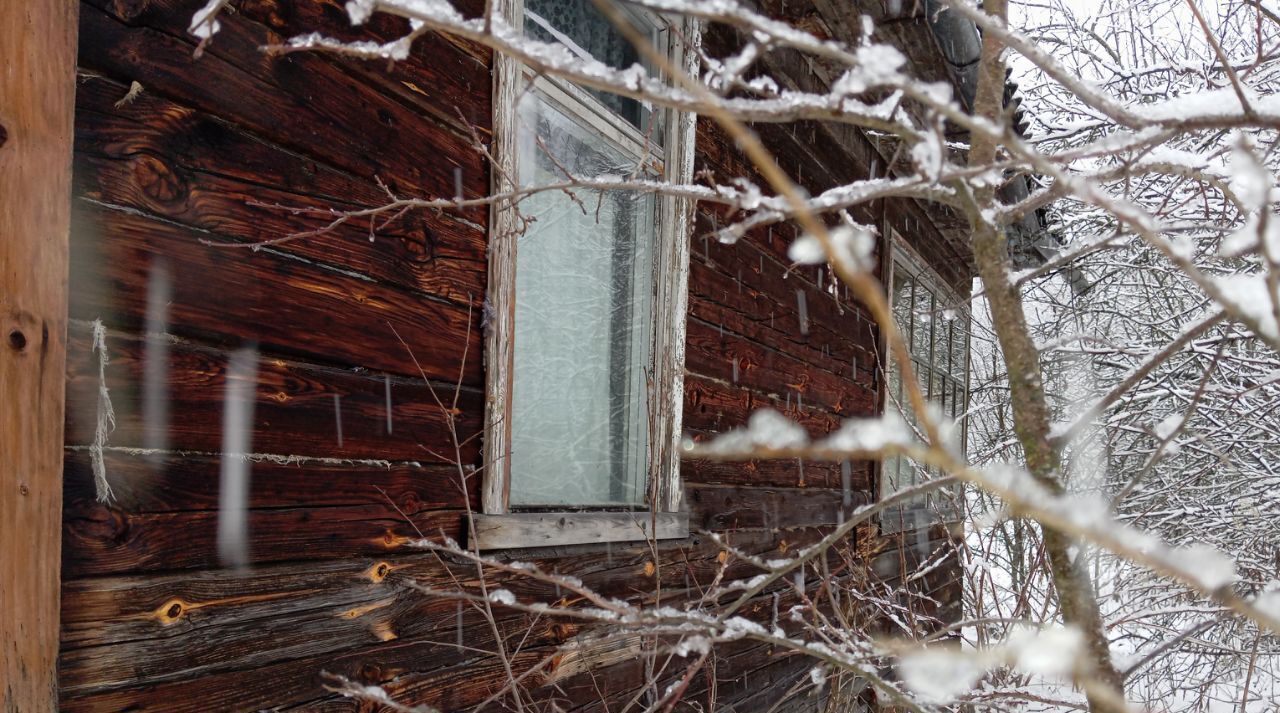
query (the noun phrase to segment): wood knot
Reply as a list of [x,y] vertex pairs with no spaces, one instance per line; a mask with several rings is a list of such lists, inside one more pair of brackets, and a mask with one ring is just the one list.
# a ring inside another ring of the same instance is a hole
[[417,512],[423,506],[416,492],[410,492],[404,494],[400,500],[400,508],[407,513]]
[[387,562],[379,562],[368,569],[366,575],[372,582],[379,583],[383,581],[393,568]]
[[645,561],[643,569],[644,575],[649,577],[653,576],[656,571],[655,564],[651,561]]
[[12,329],[8,335],[8,343],[11,349],[15,351],[21,352],[26,349],[28,342],[26,335],[19,329]]
[[162,624],[167,626],[176,623],[183,615],[187,608],[182,600],[176,599],[171,599],[160,606],[155,613],[155,618],[159,620]]
[[404,244],[405,251],[413,262],[421,264],[429,263],[435,260],[438,242],[436,234],[427,224],[425,219],[409,216],[405,216],[406,227],[400,237]]
[[69,532],[74,533],[77,538],[97,546],[106,546],[117,545],[127,541],[130,535],[128,518],[125,513],[113,507],[100,503],[95,500],[82,500],[75,503],[72,507],[73,516],[69,517]]
[[131,21],[140,16],[150,3],[146,0],[116,0],[111,3],[114,13],[126,21]]
[[168,205],[184,200],[188,192],[185,180],[171,167],[161,159],[144,153],[133,160],[134,179],[145,195],[158,203]]
[[375,540],[387,549],[394,549],[408,545],[412,542],[412,538],[399,535],[388,528],[383,535]]
[[558,641],[563,642],[573,635],[573,628],[569,625],[565,623],[554,623],[549,626],[549,633]]

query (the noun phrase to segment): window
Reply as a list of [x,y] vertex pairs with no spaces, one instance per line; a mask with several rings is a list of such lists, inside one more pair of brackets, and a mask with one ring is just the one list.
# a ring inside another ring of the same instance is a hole
[[[964,437],[964,418],[968,402],[969,309],[967,296],[959,296],[893,233],[891,255],[891,301],[896,322],[909,348],[913,370],[926,398],[956,422],[962,445]],[[952,504],[953,493],[936,491],[915,501],[884,511],[881,516],[882,528],[887,531],[908,530],[942,519],[951,519],[955,514]],[[923,481],[937,472],[905,458],[888,458],[883,463],[881,482],[882,496]],[[913,425],[917,422],[904,387],[898,365],[890,358],[886,408],[895,408]]]
[[[480,546],[485,549],[679,537],[687,535],[687,520],[679,511],[678,463],[690,206],[688,202],[646,192],[573,189],[536,192],[515,203],[496,204],[491,215],[486,428],[483,511],[474,521]],[[500,58],[495,61],[494,121],[495,193],[551,185],[573,178],[618,177],[691,181],[693,118],[649,107],[633,99],[587,90]],[[642,61],[637,51],[590,0],[525,0],[508,8],[512,20],[534,39],[562,44],[575,54],[623,69]],[[669,29],[663,19],[638,10],[626,10],[633,27],[682,67],[683,53]]]

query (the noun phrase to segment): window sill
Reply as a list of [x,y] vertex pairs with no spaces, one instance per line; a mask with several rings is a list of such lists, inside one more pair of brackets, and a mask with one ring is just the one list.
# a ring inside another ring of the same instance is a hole
[[907,504],[885,509],[878,515],[882,535],[898,535],[923,530],[936,526],[951,526],[960,521],[958,514],[950,510],[941,510],[931,506],[914,506]]
[[480,550],[492,550],[619,542],[633,542],[649,540],[680,539],[689,536],[688,514],[683,512],[664,513],[634,512],[563,512],[559,513],[535,513],[477,514],[472,516],[476,537],[476,547]]

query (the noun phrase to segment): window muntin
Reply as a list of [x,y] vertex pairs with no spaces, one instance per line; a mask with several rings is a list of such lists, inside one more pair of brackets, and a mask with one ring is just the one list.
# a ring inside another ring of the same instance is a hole
[[[969,306],[895,237],[892,252],[892,309],[897,325],[909,348],[912,366],[923,393],[943,414],[956,420],[961,444],[964,438],[964,414],[967,409],[969,325]],[[908,529],[947,516],[951,495],[945,492],[923,497],[902,506],[885,511],[880,520],[886,530]],[[923,481],[938,473],[905,458],[895,457],[884,460],[881,479],[882,497]],[[908,423],[915,426],[918,422],[903,384],[899,368],[894,360],[888,359],[888,408],[898,409]]]
[[[652,194],[576,191],[573,199],[559,191],[538,193],[522,202],[519,210],[532,223],[517,237],[510,506],[570,506],[643,505],[646,490],[649,399],[646,379],[652,368],[655,221],[657,204]],[[575,176],[626,175],[641,171],[641,157],[630,154],[544,95],[533,91],[520,99],[520,183],[527,187],[563,181],[565,172]]]

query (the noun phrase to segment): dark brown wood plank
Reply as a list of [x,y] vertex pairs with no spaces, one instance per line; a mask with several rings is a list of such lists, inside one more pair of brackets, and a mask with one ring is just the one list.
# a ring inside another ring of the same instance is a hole
[[[807,486],[827,489],[842,488],[842,474],[840,465],[824,462],[804,462],[802,466],[795,461],[779,460],[764,460],[741,462],[729,462],[686,459],[681,464],[682,479],[686,484],[735,485],[762,487],[794,487],[799,483],[802,474]],[[850,486],[852,492],[868,494],[872,491],[872,462],[854,462],[849,466]]]
[[[411,645],[417,666],[447,664],[451,655],[448,645],[428,647],[423,642],[450,642],[456,638],[456,605],[452,602],[428,597],[401,587],[409,578],[434,587],[456,587],[451,574],[430,556],[403,557],[389,552],[385,558],[358,557],[340,561],[269,566],[243,571],[216,571],[86,579],[68,582],[64,602],[64,643],[61,667],[67,710],[91,709],[95,705],[155,705],[155,687],[169,681],[190,683],[192,705],[221,707],[231,701],[254,701],[255,708],[281,704],[316,691],[316,673],[323,668],[334,669],[337,651],[352,652],[343,658],[353,666],[399,655],[393,647]],[[730,578],[750,576],[759,571],[735,558],[723,559],[718,548],[697,538],[690,544],[660,548],[664,561],[656,569],[648,546],[614,546],[608,554],[597,551],[537,560],[545,567],[571,573],[608,596],[635,596],[652,591],[657,581],[674,591],[710,582],[724,565]],[[822,530],[795,530],[781,549],[769,533],[742,533],[731,537],[735,546],[756,554],[793,552],[822,536]],[[495,575],[494,580],[524,600],[554,598],[545,585]],[[577,632],[578,626],[569,621],[539,635],[561,642]],[[474,643],[483,643],[486,627],[468,612],[466,625]],[[466,565],[455,571],[464,586],[474,586],[475,569]],[[238,671],[240,685],[218,688],[214,683],[234,680],[217,672]]]
[[[208,234],[129,212],[99,207],[82,201],[76,207],[73,226],[71,315],[87,319],[101,318],[107,325],[137,332],[144,328],[149,277],[156,263],[165,262],[173,284],[167,319],[172,333],[212,342],[225,348],[256,341],[264,351],[298,355],[318,361],[377,369],[407,376],[420,376],[411,349],[428,377],[452,383],[462,376],[465,384],[480,384],[480,315],[463,307],[423,297],[272,251],[242,252],[202,244]],[[395,337],[397,331],[409,350]]]
[[[427,534],[461,538],[463,514],[459,511],[429,510],[407,515],[390,503],[309,508],[250,510],[247,515],[247,537],[250,562],[259,563],[300,560],[322,560],[408,551],[413,541]],[[63,576],[69,578],[97,575],[219,567],[217,536],[218,512],[133,513],[86,502],[83,507],[68,512],[64,524]]]
[[[454,457],[454,444],[445,410],[454,408],[455,388],[450,384],[429,385],[417,379],[323,367],[265,356],[259,361],[251,438],[251,452],[287,457],[408,461],[442,464],[442,456]],[[106,381],[117,422],[107,444],[123,448],[157,447],[181,451],[215,453],[222,450],[222,412],[229,353],[187,342],[112,334],[106,341]],[[67,372],[67,445],[85,447],[93,442],[98,410],[99,364],[87,326],[76,325],[71,331]],[[480,432],[483,404],[476,390],[460,390],[453,424],[460,440],[469,440],[460,453],[468,465],[480,458],[474,436]],[[168,356],[164,363],[152,366],[168,377],[159,386],[169,417],[148,437],[144,411],[146,359],[149,346]],[[391,429],[388,433],[387,397],[390,384]]]
[[[690,316],[709,324],[724,325],[725,329],[759,344],[785,353],[807,363],[833,372],[838,376],[865,384],[873,382],[874,352],[873,330],[868,318],[855,308],[847,306],[843,315],[835,311],[831,297],[798,280],[784,281],[781,289],[764,288],[756,266],[736,265],[738,273],[743,279],[732,276],[736,260],[725,266],[719,256],[709,268],[706,260],[695,260],[690,265]],[[795,289],[805,288],[809,332],[805,334],[799,327]],[[730,252],[747,259],[748,247],[741,243],[737,246],[727,246],[718,253]]]
[[[381,177],[394,191],[417,196],[454,196],[455,168],[460,170],[465,194],[472,196],[485,194],[489,178],[481,156],[470,146],[470,140],[370,87],[335,66],[329,58],[307,53],[268,56],[260,48],[286,39],[249,20],[227,12],[221,19],[221,31],[200,58],[194,58],[195,40],[185,33],[190,10],[158,12],[151,19],[155,26],[129,26],[115,4],[105,3],[102,9],[86,3],[81,16],[80,66],[125,83],[137,81],[150,91],[215,115],[299,153],[314,157],[370,181]],[[484,96],[463,87],[448,87],[460,103]],[[466,213],[475,223],[484,221],[484,210],[474,209]],[[476,116],[488,108],[476,108]]]
[[728,331],[721,334],[719,328],[691,318],[687,327],[686,366],[687,371],[733,384],[733,360],[738,362],[738,388],[751,388],[759,392],[794,402],[808,403],[842,416],[868,415],[873,412],[875,395],[871,389],[846,377],[842,378],[824,369],[814,367],[783,353],[763,347]]
[[843,493],[839,490],[794,487],[790,488],[771,488],[688,485],[687,498],[690,509],[690,527],[713,531],[739,531],[747,529],[765,529],[770,530],[838,524],[855,508],[869,502],[870,498],[866,492],[850,492],[850,506],[843,506]]
[[[334,63],[353,76],[465,135],[472,127],[484,136],[488,134],[492,118],[486,106],[490,80],[491,52],[481,45],[453,36],[427,31],[415,41],[406,60],[390,63],[375,60],[363,61],[334,57]],[[375,13],[362,25],[354,28],[341,0],[249,0],[236,6],[240,15],[264,26],[285,38],[322,29],[327,36],[346,41],[392,42],[404,36],[410,31],[408,20],[385,13]],[[170,0],[163,3],[148,3],[144,14],[153,9],[180,14],[188,9],[180,2]],[[484,3],[472,0],[451,3],[462,13],[473,16],[482,15]]]
[[[114,106],[128,88],[102,77],[85,77],[78,88],[76,194],[150,214],[212,233],[207,239],[217,242],[258,243],[327,227],[334,216],[293,212],[289,209],[358,210],[384,204],[388,196],[377,186],[257,139],[213,117],[144,92],[129,104]],[[412,211],[389,223],[388,217],[377,220],[374,241],[369,241],[370,225],[367,219],[338,226],[331,231],[281,244],[278,250],[456,302],[480,304],[485,282],[484,229],[445,212]]]
[[[300,460],[282,463],[265,460],[253,463],[247,505],[250,509],[321,508],[344,506],[394,506],[410,516],[436,509],[457,509],[476,504],[477,478],[467,481],[465,495],[457,470],[451,466],[404,462],[386,464]],[[113,492],[111,509],[140,514],[217,511],[220,460],[215,456],[169,454],[150,456],[107,450],[103,460]],[[64,489],[67,516],[71,518],[100,514],[101,505],[96,502],[88,451],[71,449],[66,455]]]
[[778,410],[805,428],[812,437],[824,435],[838,428],[844,419],[809,402],[797,405],[795,398],[787,399],[781,394],[763,395],[746,388],[693,373],[685,375],[683,426],[697,438],[710,434],[723,432],[746,424],[751,414],[764,407]]

